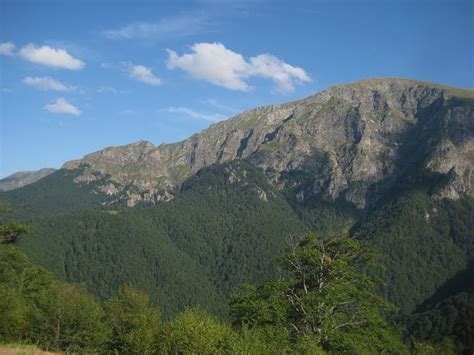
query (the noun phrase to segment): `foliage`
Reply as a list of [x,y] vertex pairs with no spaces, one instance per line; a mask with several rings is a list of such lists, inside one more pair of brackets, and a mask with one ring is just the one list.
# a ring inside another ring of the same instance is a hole
[[[266,354],[270,355],[277,354],[320,354],[317,352],[309,351],[309,344],[293,344],[290,340],[290,335],[284,328],[270,325],[257,326],[250,327],[245,323],[238,327],[240,339],[236,346],[235,353],[242,354]],[[321,350],[318,345],[317,349]]]
[[28,341],[39,344],[48,349],[72,351],[81,351],[98,348],[104,339],[104,330],[101,320],[103,316],[100,305],[88,295],[84,287],[55,283],[50,273],[31,264],[22,252],[11,246],[1,246],[0,251],[0,302],[1,317],[0,318],[0,341],[9,342]]
[[[301,202],[297,197],[300,191],[311,190],[314,183],[314,178],[313,174],[302,171],[282,172],[282,179],[286,187],[283,192],[294,212],[302,222],[308,230],[313,231],[323,236],[335,235],[345,233],[360,219],[362,212],[353,205],[342,198],[339,198],[332,202],[319,195],[306,197]],[[323,160],[327,159],[326,155],[322,157],[315,152],[314,161]]]
[[[0,244],[7,244],[14,243],[20,235],[28,232],[27,227],[23,224],[22,224],[13,221],[8,223],[0,223]],[[11,207],[9,203],[5,201],[0,201],[0,216],[12,213]]]
[[288,282],[283,280],[269,280],[259,287],[258,289],[251,285],[244,285],[238,289],[236,293],[232,296],[230,303],[230,314],[235,326],[243,325],[251,327],[257,326],[261,326],[283,327],[288,317],[288,309],[287,300],[283,297],[288,286]]
[[446,355],[454,355],[459,353],[456,348],[453,342],[449,338],[445,338],[441,341],[436,343],[415,343],[414,353],[421,355],[437,355],[441,354]]
[[447,336],[452,339],[453,348],[460,352],[467,353],[474,351],[474,292],[462,292],[455,295],[448,297],[443,300],[424,307],[424,311],[419,311],[410,316],[408,322],[408,327],[412,336],[420,341],[425,341],[433,342],[437,344],[444,344]]
[[137,290],[130,286],[123,286],[115,296],[106,303],[106,325],[111,330],[111,335],[108,341],[108,349],[113,352],[119,353],[136,354],[149,354],[156,353],[158,349],[158,338],[160,330],[160,314],[158,310],[149,308],[149,296]]
[[4,223],[0,224],[0,243],[5,244],[7,244],[14,243],[20,235],[28,232],[28,231],[27,227],[23,224],[22,224],[15,222],[11,222],[7,223]]
[[48,290],[52,287],[53,281],[51,274],[43,269],[36,267],[29,262],[24,254],[12,246],[0,245],[0,315],[0,340],[3,342],[20,341],[27,338],[32,331],[36,323],[41,322],[41,310],[48,298]]
[[[103,307],[88,294],[84,286],[59,283],[53,280],[50,273],[31,264],[22,252],[10,245],[2,245],[0,251],[0,343],[35,343],[43,349],[73,353],[108,353],[127,354],[180,353],[203,354],[318,354],[347,352],[361,354],[383,353],[406,353],[406,347],[400,342],[400,333],[383,318],[383,309],[393,308],[370,291],[373,279],[359,272],[359,268],[374,258],[359,242],[345,238],[318,239],[314,234],[309,234],[295,247],[289,249],[287,255],[279,260],[288,271],[290,276],[285,280],[271,280],[258,288],[246,286],[234,297],[231,306],[236,328],[232,327],[204,311],[189,309],[177,315],[174,319],[162,324],[157,310],[149,307],[148,296],[130,286],[124,286]],[[443,339],[435,344],[415,342],[414,352],[422,354],[452,354],[455,348],[451,341]]]
[[14,211],[11,216],[11,218],[19,219],[36,218],[49,215],[56,213],[70,211],[87,208],[95,208],[102,203],[110,200],[109,196],[91,193],[94,187],[103,181],[102,180],[89,182],[88,184],[77,184],[73,180],[82,173],[82,169],[77,170],[58,170],[34,183],[20,188],[4,192],[0,192],[0,200],[4,201],[8,201]]
[[103,321],[104,314],[101,306],[93,297],[88,294],[84,286],[80,286],[68,284],[55,284],[49,291],[49,296],[42,312],[43,312],[43,318],[40,325],[35,330],[39,343],[43,345],[46,349],[59,350],[76,353],[77,352],[88,352],[100,350],[107,339],[107,330]]
[[7,201],[1,200],[0,201],[0,216],[12,213],[13,211],[10,205]]
[[232,353],[235,348],[238,341],[238,336],[228,325],[221,323],[214,317],[201,310],[193,310],[189,309],[180,314],[170,323],[165,326],[161,340],[160,349],[162,353],[181,354],[223,354]]
[[402,313],[407,314],[411,312],[426,299],[432,295],[447,280],[463,269],[468,262],[474,258],[474,199],[468,198],[458,201],[437,201],[430,198],[425,192],[415,191],[391,200],[372,213],[369,217],[352,231],[355,238],[366,241],[379,251],[381,256],[381,262],[387,267],[386,277],[388,288],[379,290],[386,298],[400,307]]
[[[185,183],[173,201],[146,208],[122,209],[118,206],[97,207],[109,199],[90,193],[90,186],[73,183],[76,171],[61,171],[23,188],[0,194],[0,198],[8,198],[17,211],[9,217],[22,217],[21,223],[28,222],[30,231],[28,238],[19,238],[13,243],[26,252],[32,261],[52,271],[61,281],[84,282],[95,297],[104,300],[116,294],[120,286],[129,283],[150,294],[151,304],[160,308],[165,318],[172,317],[187,307],[200,306],[224,320],[227,307],[226,299],[242,282],[258,286],[279,273],[271,259],[283,252],[288,234],[300,235],[311,228],[326,236],[350,229],[351,236],[368,243],[380,252],[380,261],[387,266],[387,272],[374,274],[385,278],[387,287],[376,287],[379,294],[400,307],[403,315],[423,313],[423,319],[434,317],[429,324],[438,324],[438,311],[419,310],[420,305],[446,285],[447,281],[474,259],[474,199],[466,197],[456,201],[434,199],[431,195],[441,184],[445,177],[413,173],[409,162],[403,163],[407,178],[382,197],[378,206],[360,212],[340,201],[328,202],[318,197],[300,202],[294,198],[298,189],[308,187],[312,177],[304,174],[283,174],[286,191],[278,191],[269,181],[267,175],[244,161],[237,161],[203,169]],[[455,323],[445,322],[448,327],[434,327],[433,338],[423,330],[425,322],[414,322],[409,331],[417,336],[416,341],[439,341],[441,334],[450,334],[458,347],[471,336],[472,332],[458,332],[453,324],[466,324],[467,319],[456,309],[463,304],[455,301],[449,308],[450,319],[456,319]],[[266,309],[265,297],[256,296],[261,312],[250,313],[258,320],[272,322],[285,316],[286,309],[277,307],[273,301]],[[4,294],[14,302],[15,296]],[[19,312],[23,307],[10,308]]]
[[[293,232],[300,233],[303,227],[291,208],[277,191],[271,187],[263,173],[244,162],[238,165],[231,164],[214,167],[203,171],[187,182],[181,193],[172,201],[151,207],[122,210],[117,208],[112,215],[109,207],[105,210],[83,210],[31,220],[31,237],[20,239],[16,245],[27,253],[32,261],[53,271],[60,280],[71,282],[85,282],[92,293],[104,301],[117,292],[121,285],[130,283],[150,294],[152,304],[162,309],[164,317],[171,317],[187,307],[202,306],[214,314],[225,317],[227,305],[226,298],[239,284],[246,282],[257,284],[277,275],[273,257],[283,252],[287,235]],[[249,179],[231,182],[231,176],[244,176]],[[260,198],[261,191],[266,192],[267,200]]]
[[155,207],[141,210],[120,211],[116,214],[103,213],[94,211],[79,211],[63,216],[50,217],[31,223],[31,238],[21,240],[16,244],[24,250],[33,261],[55,272],[55,276],[64,281],[73,282],[85,282],[92,294],[102,300],[112,297],[119,289],[121,285],[130,284],[139,288],[152,295],[152,304],[164,310],[166,317],[176,314],[187,305],[206,304],[213,312],[222,314],[225,303],[224,299],[209,280],[206,269],[174,244],[160,223],[154,220]]
[[406,350],[400,339],[400,333],[385,320],[384,312],[394,310],[393,306],[374,293],[375,280],[361,271],[361,267],[368,267],[375,259],[375,254],[356,241],[345,237],[335,237],[327,239],[319,238],[314,234],[307,234],[297,246],[290,246],[286,255],[280,259],[280,264],[291,275],[287,280],[272,281],[257,289],[248,288],[238,293],[231,301],[231,314],[236,324],[241,323],[251,327],[269,326],[282,327],[296,339],[310,339],[325,350],[341,352],[378,352],[386,350],[394,352],[402,352]]

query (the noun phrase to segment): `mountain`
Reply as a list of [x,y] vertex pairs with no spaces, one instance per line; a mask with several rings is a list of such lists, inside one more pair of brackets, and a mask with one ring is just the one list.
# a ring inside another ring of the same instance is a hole
[[36,182],[23,187],[3,192],[0,192],[0,200],[5,200],[9,201],[13,208],[14,214],[7,216],[10,218],[22,219],[29,218],[35,218],[58,213],[64,213],[79,209],[92,208],[106,204],[110,204],[115,201],[109,196],[95,192],[100,185],[105,183],[105,179],[99,179],[88,184],[78,184],[74,181],[84,172],[80,169],[76,170],[64,170],[60,169]]
[[473,195],[474,178],[473,170],[474,91],[455,89],[433,84],[409,80],[387,78],[369,80],[333,87],[305,99],[285,104],[266,106],[244,112],[228,120],[213,125],[204,131],[178,143],[155,146],[148,142],[143,141],[120,147],[111,147],[65,164],[62,169],[84,168],[84,172],[75,182],[84,184],[108,175],[108,183],[100,186],[97,190],[126,201],[130,207],[142,201],[155,203],[162,200],[170,200],[179,192],[182,182],[204,167],[237,159],[245,159],[269,172],[277,184],[287,186],[285,175],[301,175],[296,192],[299,199],[304,200],[317,195],[330,202],[340,198],[362,209],[373,206],[383,194],[389,191],[399,179],[415,170],[446,175],[446,183],[436,191],[436,196],[456,199],[463,195]]
[[[378,251],[386,269],[382,276],[387,286],[378,291],[397,305],[412,334],[420,339],[441,339],[444,333],[454,339],[459,349],[471,349],[473,332],[471,283],[474,258],[474,211],[473,178],[474,92],[411,80],[384,78],[337,86],[299,101],[249,110],[226,121],[220,122],[181,142],[157,146],[143,141],[120,147],[111,147],[65,164],[61,169],[30,185],[0,193],[0,200],[9,200],[16,212],[12,217],[29,223],[31,234],[19,239],[17,245],[36,263],[54,272],[58,278],[71,282],[84,282],[94,295],[105,298],[114,293],[121,284],[130,283],[150,293],[153,301],[169,316],[190,306],[201,306],[222,317],[226,315],[226,298],[242,283],[258,284],[280,273],[273,263],[274,257],[282,253],[289,239],[296,239],[307,231],[315,231],[324,236],[343,233],[367,242]],[[449,313],[448,324],[442,317]]]
[[22,187],[33,183],[53,173],[55,169],[48,168],[44,168],[37,171],[27,171],[17,172],[2,179],[0,179],[0,191],[7,191]]
[[151,294],[153,303],[159,306],[168,317],[189,306],[201,306],[221,316],[225,316],[226,297],[239,285],[246,282],[258,284],[277,274],[272,259],[285,251],[286,241],[290,234],[299,235],[304,231],[304,227],[282,195],[272,185],[262,171],[243,161],[236,161],[204,169],[186,181],[182,192],[172,201],[145,208],[104,208],[86,209],[34,218],[29,220],[30,234],[19,240],[18,246],[26,252],[32,261],[53,271],[59,279],[74,282],[85,282],[93,294],[102,298],[110,297],[123,284],[131,283]]

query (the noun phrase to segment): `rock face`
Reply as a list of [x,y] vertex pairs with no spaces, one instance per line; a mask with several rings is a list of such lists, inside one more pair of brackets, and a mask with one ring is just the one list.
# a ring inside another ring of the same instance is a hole
[[22,187],[33,183],[48,175],[52,174],[52,173],[57,170],[48,168],[44,168],[37,171],[29,171],[17,172],[11,175],[0,180],[0,191],[7,191]]
[[[436,174],[444,174],[447,182],[435,193],[440,197],[458,198],[464,195],[473,195],[474,177],[474,90],[461,90],[423,82],[402,79],[382,78],[335,86],[308,98],[286,104],[266,106],[247,111],[225,121],[217,123],[181,142],[157,146],[143,141],[120,147],[114,147],[90,154],[79,160],[66,163],[64,169],[84,168],[84,172],[76,181],[81,184],[107,176],[109,183],[100,190],[126,200],[130,206],[142,201],[153,202],[171,199],[180,189],[182,182],[203,167],[236,159],[245,159],[269,172],[277,186],[293,188],[300,201],[317,195],[329,201],[341,198],[362,209],[373,203],[399,179],[415,170]],[[287,180],[287,176],[301,176],[305,178]]]

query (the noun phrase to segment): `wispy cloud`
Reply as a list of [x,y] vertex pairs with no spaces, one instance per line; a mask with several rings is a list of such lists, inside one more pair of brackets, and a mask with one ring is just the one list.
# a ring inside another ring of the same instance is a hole
[[118,89],[114,87],[110,86],[99,86],[96,91],[99,93],[103,94],[107,94],[118,95],[127,93],[127,91]]
[[131,109],[126,109],[119,112],[119,113],[123,115],[135,115],[136,113],[136,111]]
[[[102,68],[107,69],[117,70],[128,74],[128,76],[136,80],[146,84],[154,86],[158,86],[162,84],[162,80],[153,73],[153,69],[149,67],[142,65],[136,65],[128,61],[122,61],[116,64],[114,63],[102,63],[101,66]],[[97,92],[104,93],[112,93],[114,94],[123,93],[125,92],[120,92],[113,88],[107,87],[100,87]]]
[[185,54],[180,56],[174,51],[167,49],[169,56],[167,63],[168,69],[173,69],[178,68],[187,72],[195,79],[205,80],[212,83],[232,90],[249,91],[253,89],[246,80],[250,77],[258,77],[269,78],[275,82],[277,90],[282,93],[286,93],[294,91],[295,85],[311,81],[310,77],[302,68],[293,66],[270,54],[263,54],[253,57],[247,60],[240,54],[228,49],[221,43],[196,43],[191,48],[193,53]]
[[35,45],[30,43],[22,48],[19,53],[22,58],[28,61],[39,64],[60,69],[77,70],[83,69],[85,67],[85,63],[80,60],[75,58],[64,49],[57,48],[53,48],[48,46],[44,46],[38,47]]
[[117,69],[118,66],[115,64],[107,62],[104,62],[100,64],[100,67],[104,69]]
[[14,54],[15,45],[11,42],[2,42],[4,43],[0,43],[0,54],[3,55],[9,56],[13,56]]
[[161,110],[170,113],[174,113],[183,115],[192,118],[196,119],[200,119],[212,122],[215,122],[220,121],[226,118],[224,115],[211,113],[212,114],[199,112],[189,108],[180,106],[177,107],[173,106],[168,107],[168,108]]
[[33,87],[40,90],[47,91],[51,90],[54,91],[69,91],[74,89],[74,87],[67,86],[64,84],[50,77],[31,77],[29,76],[24,78],[22,82],[25,84]]
[[173,17],[161,19],[155,22],[134,22],[119,28],[103,31],[103,35],[109,39],[148,39],[157,40],[188,36],[197,34],[204,30],[208,23],[206,17],[200,14],[195,14],[191,15],[181,15]]
[[54,113],[61,114],[73,115],[77,116],[81,114],[81,111],[75,106],[70,103],[65,99],[63,98],[59,98],[54,102],[50,104],[48,104],[44,106],[44,110]]
[[146,67],[142,65],[132,65],[129,73],[131,77],[139,81],[149,85],[157,86],[162,84],[162,81],[158,77],[154,75],[151,68]]
[[239,109],[226,105],[222,104],[215,99],[208,99],[200,101],[202,104],[210,106],[220,110],[225,111],[231,113],[236,113],[242,111]]

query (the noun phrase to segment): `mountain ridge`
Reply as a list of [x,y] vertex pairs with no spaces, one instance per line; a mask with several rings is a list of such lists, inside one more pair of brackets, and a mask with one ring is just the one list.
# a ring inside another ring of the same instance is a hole
[[[324,237],[344,234],[367,243],[377,251],[386,270],[381,276],[387,284],[378,292],[398,306],[402,317],[414,317],[411,332],[421,338],[430,337],[424,324],[432,321],[437,334],[449,334],[460,346],[469,347],[470,331],[459,335],[456,330],[472,323],[466,308],[473,296],[462,292],[463,288],[452,288],[452,281],[472,263],[474,252],[472,183],[474,119],[473,93],[401,80],[372,80],[339,86],[299,101],[249,110],[227,121],[219,123],[181,142],[156,146],[143,140],[122,147],[111,147],[66,164],[64,168],[26,187],[0,193],[0,199],[8,200],[16,213],[11,218],[28,222],[32,235],[20,238],[17,244],[35,262],[54,272],[59,278],[72,282],[84,282],[96,296],[106,298],[123,283],[131,283],[153,294],[154,300],[170,314],[194,305],[202,306],[216,314],[225,315],[225,298],[246,281],[256,285],[279,272],[271,267],[271,260],[287,246],[289,236],[297,238],[310,229]],[[435,296],[446,288],[449,296],[438,301]],[[453,323],[444,322],[443,313],[448,309]],[[140,208],[122,208],[140,203]],[[184,277],[177,280],[173,272]]]
[[50,168],[44,168],[34,171],[19,171],[0,179],[0,192],[7,191],[22,187],[33,183],[51,174],[56,171],[56,169]]
[[84,168],[84,174],[76,179],[77,183],[89,183],[99,178],[97,174],[108,176],[112,183],[102,186],[99,192],[117,196],[131,206],[141,202],[155,203],[172,199],[183,181],[204,167],[236,159],[245,159],[257,166],[273,173],[276,183],[282,183],[281,173],[304,171],[314,177],[311,186],[302,186],[298,194],[302,200],[318,194],[330,202],[341,197],[362,209],[375,203],[378,198],[371,192],[388,190],[410,165],[420,165],[431,172],[450,175],[448,183],[437,192],[440,197],[458,198],[462,195],[473,195],[474,178],[472,174],[474,145],[472,137],[474,131],[473,120],[474,91],[405,79],[376,78],[333,87],[303,99],[288,103],[260,107],[245,111],[225,121],[218,122],[180,142],[155,146],[151,142],[141,141],[118,147],[109,147],[64,164],[63,169]]

